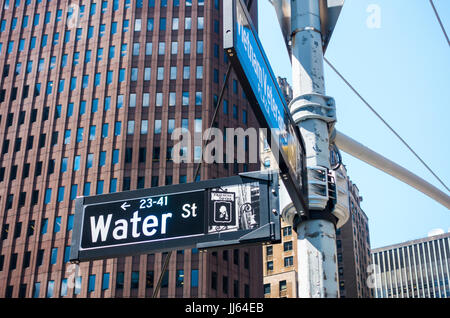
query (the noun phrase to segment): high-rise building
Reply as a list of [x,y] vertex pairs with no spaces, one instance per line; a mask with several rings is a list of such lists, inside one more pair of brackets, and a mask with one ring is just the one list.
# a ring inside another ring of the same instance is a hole
[[[368,222],[368,218],[362,209],[361,204],[363,198],[360,196],[358,187],[353,183],[349,177],[346,177],[348,182],[349,204],[350,216],[348,221],[342,228],[338,229],[336,235],[338,265],[340,298],[373,298],[373,291],[367,283],[369,272],[368,272],[371,261],[370,256],[370,238]],[[339,172],[347,176],[345,165],[340,167]]]
[[450,264],[450,233],[446,233],[379,248],[372,250],[372,262],[374,265],[371,276],[374,285],[375,297],[380,298],[450,298],[449,272]]
[[[170,137],[176,127],[188,129],[192,134],[201,133],[212,125],[222,129],[229,127],[258,127],[236,76],[231,74],[216,121],[211,122],[223,83],[228,62],[222,48],[222,2],[198,0],[79,0],[75,1],[25,0],[0,0],[0,7],[0,124],[0,230],[0,297],[151,297],[166,256],[161,253],[134,256],[83,263],[78,268],[68,262],[73,224],[74,200],[77,196],[88,196],[195,181],[196,163],[173,163],[171,153],[175,142]],[[167,273],[163,278],[159,297],[262,297],[262,253],[260,247],[207,252],[186,250],[173,253]],[[202,165],[199,178],[208,179],[259,169],[259,164],[235,163]],[[191,153],[191,159],[199,159],[200,144]],[[253,1],[252,14],[256,18],[258,1]]]
[[297,281],[298,270],[297,249],[297,235],[290,225],[289,225],[282,221],[282,243],[278,244],[267,245],[263,247],[264,271],[264,294],[265,298],[298,298]]

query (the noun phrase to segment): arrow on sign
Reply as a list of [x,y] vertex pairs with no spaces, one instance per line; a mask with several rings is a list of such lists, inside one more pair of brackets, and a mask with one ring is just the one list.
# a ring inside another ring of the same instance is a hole
[[121,206],[121,207],[125,212],[127,208],[132,206],[130,205],[126,202],[124,202]]

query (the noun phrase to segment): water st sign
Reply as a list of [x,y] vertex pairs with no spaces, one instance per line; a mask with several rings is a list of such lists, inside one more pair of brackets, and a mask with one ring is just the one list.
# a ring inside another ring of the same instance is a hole
[[300,215],[307,216],[307,188],[304,144],[298,128],[293,121],[290,113],[257,34],[243,0],[224,0],[224,48],[230,60],[261,127],[269,129],[271,134],[271,149],[278,161],[283,180],[296,208]]
[[280,217],[272,212],[278,210],[278,174],[265,174],[253,173],[229,178],[125,192],[98,196],[77,198],[75,204],[75,215],[70,258],[74,262],[134,255],[179,249],[197,248],[201,249],[233,245],[252,244],[258,242],[280,242]]

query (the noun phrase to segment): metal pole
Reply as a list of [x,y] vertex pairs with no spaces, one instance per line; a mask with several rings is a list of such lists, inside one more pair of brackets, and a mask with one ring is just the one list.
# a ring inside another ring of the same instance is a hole
[[[289,106],[294,120],[298,126],[305,141],[308,173],[309,193],[309,209],[314,218],[297,224],[298,244],[298,293],[300,298],[339,298],[336,241],[336,226],[330,211],[326,211],[329,199],[327,178],[330,167],[330,134],[336,120],[335,108],[333,99],[325,95],[323,44],[321,31],[320,12],[320,0],[291,0],[291,10],[293,93],[293,100]],[[287,202],[281,202],[283,208],[288,206]]]
[[161,273],[156,286],[155,286],[152,298],[156,298],[158,295],[162,282],[163,277],[167,270],[170,260],[172,253],[170,250],[166,256],[161,272]]
[[408,170],[368,148],[340,132],[336,131],[336,135],[335,142],[338,147],[345,152],[394,177],[413,187],[441,204],[449,209],[450,209],[450,196]]

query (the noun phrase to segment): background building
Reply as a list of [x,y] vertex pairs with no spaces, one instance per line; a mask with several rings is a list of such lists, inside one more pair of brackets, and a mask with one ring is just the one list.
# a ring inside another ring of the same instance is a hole
[[[347,176],[348,184],[350,217],[346,224],[341,228],[337,230],[337,249],[340,297],[343,298],[371,298],[373,290],[368,287],[367,280],[369,275],[368,271],[370,263],[370,237],[368,223],[368,218],[360,206],[363,199],[360,195],[358,187]],[[339,171],[347,175],[345,166],[341,166]]]
[[[340,298],[369,298],[373,297],[373,290],[367,285],[368,273],[370,262],[370,240],[368,228],[368,220],[361,208],[360,203],[362,199],[359,195],[358,188],[346,176],[350,191],[348,198],[351,209],[351,216],[347,223],[341,228],[336,231],[337,253],[340,293]],[[287,224],[282,221],[282,243],[273,245],[268,245],[263,248],[264,270],[264,285],[265,297],[270,298],[288,297],[293,298],[297,297],[297,275],[298,269],[297,252],[297,233]],[[339,169],[344,172],[346,177],[345,167]]]
[[425,238],[402,243],[372,250],[372,261],[375,266],[375,271],[373,277],[375,285],[375,297],[380,298],[450,298],[450,292],[449,280],[450,274],[449,270],[450,264],[450,233],[446,233]]
[[298,264],[297,257],[297,235],[291,226],[282,221],[282,243],[279,244],[267,245],[263,247],[264,269],[264,297],[269,298],[298,298],[297,283]]
[[[194,181],[196,164],[175,164],[171,159],[172,142],[171,135],[174,128],[183,127],[194,133],[200,133],[210,126],[228,64],[222,48],[222,1],[136,0],[76,1],[37,1],[0,0],[0,112],[0,230],[0,297],[151,297],[165,258],[161,253],[82,263],[75,279],[74,266],[68,263],[73,222],[74,200],[77,196],[86,196]],[[173,253],[167,274],[163,280],[159,297],[262,297],[262,264],[261,247],[201,253],[194,249]],[[228,127],[257,127],[236,75],[231,74],[221,107],[213,125],[222,129]],[[259,170],[259,164],[221,164],[202,165],[200,177],[206,179],[232,175],[242,171]],[[252,14],[256,19],[257,1],[253,1]],[[199,157],[197,144],[191,158]]]

